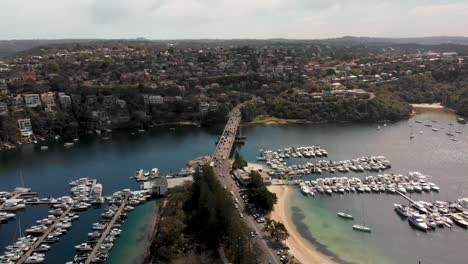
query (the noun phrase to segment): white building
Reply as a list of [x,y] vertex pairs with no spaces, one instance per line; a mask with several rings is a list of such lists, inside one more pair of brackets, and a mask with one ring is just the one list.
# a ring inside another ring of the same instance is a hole
[[149,103],[152,105],[159,105],[164,103],[164,100],[162,96],[158,95],[151,95],[147,98],[149,99]]
[[210,105],[209,103],[205,102],[200,102],[199,106],[199,110],[201,114],[205,114],[209,111]]
[[23,137],[28,137],[34,134],[33,133],[31,122],[30,119],[18,119],[18,125],[20,132]]
[[63,93],[59,93],[58,95],[60,104],[63,110],[64,109],[69,109],[71,107],[72,103],[71,97]]
[[34,108],[42,105],[41,104],[41,103],[39,94],[24,94],[23,96],[26,107],[30,108]]
[[0,102],[0,115],[7,115],[8,113],[8,105],[6,103],[2,102]]

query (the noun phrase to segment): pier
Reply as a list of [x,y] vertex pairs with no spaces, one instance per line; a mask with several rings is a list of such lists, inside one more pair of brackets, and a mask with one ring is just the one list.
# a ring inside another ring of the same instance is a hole
[[85,262],[85,264],[90,264],[96,255],[101,246],[101,245],[113,227],[113,226],[125,208],[126,205],[130,194],[126,194],[120,206],[116,212],[112,219],[108,224],[105,230],[96,244]]
[[57,218],[53,224],[43,233],[43,235],[39,237],[37,241],[33,244],[29,250],[25,252],[23,256],[18,260],[17,264],[21,264],[25,262],[33,253],[43,242],[51,232],[55,230],[55,228],[58,223],[62,222],[63,218],[69,214],[72,209],[74,205],[72,204],[63,212],[61,216]]
[[[395,190],[395,192],[407,200],[412,204],[414,204],[417,202],[413,200],[408,196],[401,192],[397,190]],[[425,207],[429,212],[434,213],[434,211],[430,208],[429,207]]]

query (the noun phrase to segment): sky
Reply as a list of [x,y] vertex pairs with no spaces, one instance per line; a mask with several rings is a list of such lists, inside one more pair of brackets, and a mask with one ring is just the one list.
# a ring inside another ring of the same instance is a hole
[[282,0],[0,0],[0,39],[51,39],[74,38],[136,38],[141,37],[151,39],[189,39],[276,38],[312,39],[348,36],[391,37],[451,36],[468,36],[468,0]]

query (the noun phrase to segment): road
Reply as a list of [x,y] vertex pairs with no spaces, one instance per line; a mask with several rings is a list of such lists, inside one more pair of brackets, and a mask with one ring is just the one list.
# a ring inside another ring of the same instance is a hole
[[243,105],[242,103],[230,111],[228,121],[219,140],[211,159],[212,161],[214,171],[223,186],[225,186],[228,191],[232,191],[234,197],[238,200],[239,212],[243,214],[243,219],[251,230],[255,230],[258,235],[254,237],[254,238],[264,253],[264,259],[265,263],[279,263],[279,261],[273,250],[267,245],[266,241],[262,237],[262,226],[256,222],[252,216],[246,213],[244,201],[240,196],[239,189],[230,176],[230,165],[228,161],[229,155],[230,154],[234,143],[237,130],[241,120],[241,114],[240,110]]

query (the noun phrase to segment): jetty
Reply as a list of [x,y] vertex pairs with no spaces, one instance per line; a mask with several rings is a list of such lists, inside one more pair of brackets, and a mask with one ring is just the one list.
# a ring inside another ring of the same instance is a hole
[[49,234],[55,230],[57,224],[63,221],[64,218],[69,214],[73,207],[73,205],[70,205],[61,215],[61,216],[55,219],[54,223],[50,226],[48,228],[43,234],[43,235],[39,237],[35,243],[31,246],[29,250],[24,253],[20,259],[15,263],[20,264],[25,263],[25,262],[33,253],[44,241],[49,235]]
[[129,194],[125,194],[124,198],[120,206],[114,215],[112,219],[108,224],[106,228],[99,239],[88,257],[85,262],[85,264],[90,264],[95,257],[103,242],[110,232],[117,220],[120,216],[124,210],[128,200],[129,196]]
[[[411,198],[400,191],[399,190],[395,190],[395,192],[407,200],[412,204],[417,204],[417,202],[411,199]],[[425,208],[431,213],[437,213],[431,208],[426,206]]]

